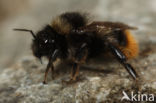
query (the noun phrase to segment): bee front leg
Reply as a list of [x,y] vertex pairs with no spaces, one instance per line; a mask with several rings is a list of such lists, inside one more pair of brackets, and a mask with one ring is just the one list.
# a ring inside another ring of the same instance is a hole
[[44,78],[43,84],[47,84],[46,80],[47,82],[47,76],[49,71],[52,65],[53,68],[53,66],[52,62],[49,61],[48,65],[47,65],[45,73]]
[[48,65],[47,65],[44,77],[43,85],[44,84],[48,83],[46,82],[47,80],[47,76],[50,69],[51,67],[52,80],[54,77],[53,73],[54,75],[54,69],[53,62],[55,61],[59,54],[59,50],[57,48],[50,57],[49,60]]
[[52,79],[56,78],[54,77],[55,71],[54,70],[54,66],[52,64],[51,69],[51,75]]
[[132,77],[135,81],[136,80],[138,76],[136,72],[132,66],[128,63],[127,62],[127,58],[126,57],[122,52],[122,51],[113,45],[112,44],[108,44],[110,45],[108,46],[110,49],[112,53],[117,59],[125,68]]

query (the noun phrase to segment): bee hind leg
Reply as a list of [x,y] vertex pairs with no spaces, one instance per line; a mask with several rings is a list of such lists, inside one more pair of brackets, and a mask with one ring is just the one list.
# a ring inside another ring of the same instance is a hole
[[113,45],[111,44],[109,44],[108,48],[109,46],[110,50],[112,53],[116,58],[125,68],[135,81],[138,77],[138,75],[132,66],[128,63],[127,62],[127,58],[126,57],[122,52],[122,51]]

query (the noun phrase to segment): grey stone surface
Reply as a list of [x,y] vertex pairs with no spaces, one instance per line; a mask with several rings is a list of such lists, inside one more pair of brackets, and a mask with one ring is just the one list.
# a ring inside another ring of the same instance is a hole
[[[82,2],[70,0],[66,3],[61,3],[55,0],[53,1],[47,0],[45,3],[44,4],[42,0],[38,1],[32,1],[33,8],[31,12],[27,12],[21,16],[8,21],[1,32],[2,33],[7,35],[3,36],[3,41],[9,40],[11,44],[5,42],[0,44],[2,48],[0,54],[4,58],[0,61],[6,66],[3,69],[4,65],[0,67],[0,103],[131,103],[128,101],[121,101],[122,96],[123,96],[122,92],[124,91],[129,94],[133,91],[137,93],[153,94],[156,96],[156,29],[155,31],[156,23],[156,0],[99,0],[96,2],[87,0]],[[48,79],[48,84],[43,86],[42,82],[47,61],[45,60],[42,66],[32,55],[29,49],[29,47],[31,40],[28,34],[24,34],[27,36],[23,37],[19,33],[13,36],[9,35],[13,32],[7,28],[9,24],[14,23],[9,27],[20,26],[30,28],[36,30],[41,27],[40,25],[48,22],[51,18],[50,16],[69,10],[71,11],[71,8],[74,8],[74,10],[87,11],[93,16],[92,20],[102,20],[119,21],[138,27],[139,29],[132,32],[137,40],[140,46],[140,52],[139,56],[135,59],[128,61],[133,65],[140,76],[139,82],[134,82],[124,68],[115,61],[111,62],[102,62],[106,60],[100,58],[90,62],[86,65],[81,66],[79,78],[79,81],[75,83],[69,85],[62,83],[62,80],[68,80],[70,76],[70,70],[71,66],[66,63],[56,62],[56,76],[53,81],[49,72]],[[5,47],[8,54],[4,54]],[[37,2],[39,6],[35,6]],[[10,59],[5,59],[10,57]],[[11,20],[15,20],[14,22]],[[17,45],[10,45],[15,44]]]

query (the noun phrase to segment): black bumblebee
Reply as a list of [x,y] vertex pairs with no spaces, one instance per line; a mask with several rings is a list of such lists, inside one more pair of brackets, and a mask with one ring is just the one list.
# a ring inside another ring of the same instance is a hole
[[129,30],[137,29],[134,27],[132,27],[122,23],[116,22],[95,22],[89,23],[86,15],[82,14],[78,12],[67,12],[62,14],[57,17],[52,21],[51,25],[47,25],[40,31],[35,35],[32,30],[22,29],[15,29],[13,30],[23,31],[27,31],[31,33],[33,37],[32,48],[32,49],[34,56],[40,59],[44,56],[48,58],[49,62],[46,69],[43,83],[46,83],[47,74],[51,68],[52,73],[54,73],[54,69],[53,62],[58,58],[62,59],[60,60],[64,60],[71,59],[73,62],[73,66],[72,70],[71,81],[75,81],[78,75],[79,67],[79,66],[87,60],[106,53],[110,53],[122,64],[132,77],[135,80],[138,76],[134,69],[133,68],[127,61],[129,59],[136,57],[138,53],[138,45],[133,37],[130,33]]

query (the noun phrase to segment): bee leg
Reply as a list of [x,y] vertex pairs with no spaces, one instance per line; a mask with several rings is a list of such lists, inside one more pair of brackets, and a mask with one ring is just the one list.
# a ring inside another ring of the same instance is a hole
[[51,69],[51,76],[53,80],[54,78],[54,66],[52,64]]
[[53,79],[54,70],[53,63],[54,59],[55,61],[56,59],[59,54],[59,50],[57,48],[53,53],[51,57],[49,59],[49,63],[48,64],[45,72],[43,84],[46,84],[47,78],[48,73],[50,68],[51,68],[52,77]]
[[71,78],[68,82],[67,80],[67,83],[71,83],[77,80],[77,79],[79,72],[79,68],[80,64],[85,63],[88,53],[87,47],[86,43],[83,43],[79,49],[77,51],[73,60],[73,62],[74,60],[71,74]]
[[69,80],[73,81],[76,81],[77,77],[79,73],[79,64],[75,63],[74,62],[72,69],[71,75],[71,79]]
[[108,47],[110,48],[110,49],[112,53],[117,59],[125,68],[132,77],[135,81],[136,80],[138,76],[136,72],[132,66],[128,63],[127,64],[127,59],[125,55],[121,52],[122,51],[113,45],[111,44],[110,43]]
[[50,60],[48,64],[45,72],[43,84],[47,84],[47,81],[46,83],[47,79],[47,76],[50,69],[52,65],[52,61],[51,63]]
[[88,53],[88,51],[87,44],[85,43],[83,43],[79,49],[77,51],[75,55],[74,62],[72,70],[71,80],[75,80],[74,81],[76,80],[79,73],[79,65],[83,63],[85,63]]

